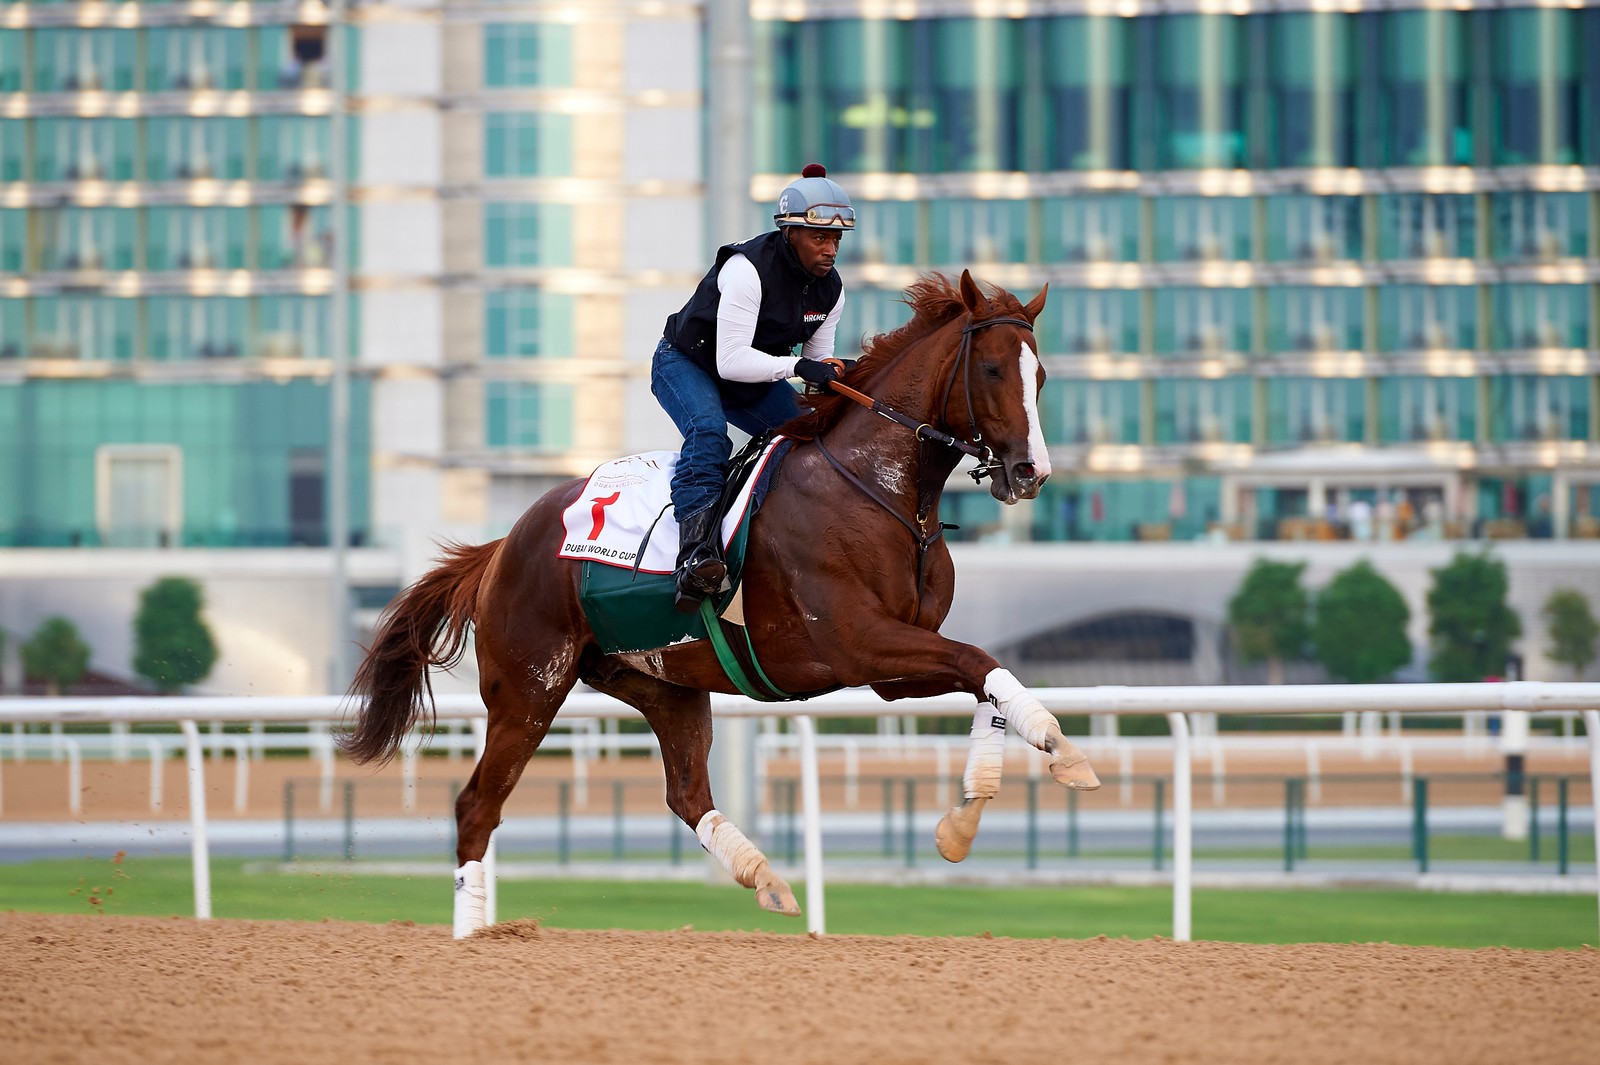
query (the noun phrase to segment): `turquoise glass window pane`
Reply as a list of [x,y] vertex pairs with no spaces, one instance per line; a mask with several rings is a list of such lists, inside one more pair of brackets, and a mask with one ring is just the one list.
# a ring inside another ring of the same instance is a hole
[[0,92],[10,93],[23,91],[24,86],[27,33],[19,31],[0,32]]
[[842,357],[848,357],[849,352],[875,336],[889,332],[907,323],[911,317],[911,310],[902,300],[902,293],[897,289],[876,288],[868,286],[852,286],[846,294],[846,301],[836,339],[836,351]]
[[257,120],[258,148],[257,162],[258,176],[264,180],[301,181],[324,178],[328,175],[331,150],[331,125],[327,118],[303,116],[266,116]]
[[809,142],[838,171],[886,171],[906,168],[918,150],[928,151],[940,119],[927,70],[919,93],[912,77],[917,68],[915,48],[920,40],[925,54],[930,52],[928,23],[878,19],[829,19],[803,26],[794,40],[783,44],[782,77],[796,79],[802,143]]
[[555,23],[491,23],[484,26],[484,85],[490,88],[557,86],[571,85],[572,26]]
[[30,358],[125,362],[134,358],[137,339],[137,309],[135,300],[94,296],[52,296],[35,298],[32,302],[32,330],[27,353]]
[[9,182],[21,181],[29,171],[29,155],[28,148],[32,123],[21,120],[0,119],[0,181]]
[[495,112],[485,114],[485,176],[491,178],[525,178],[567,175],[571,173],[572,130],[570,114]]
[[[27,301],[20,299],[0,299],[0,360],[21,358],[25,354],[27,331]],[[12,390],[0,389],[0,398],[6,395]]]
[[1023,115],[1019,90],[1020,24],[1011,20],[991,18],[949,18],[933,20],[932,97],[937,113],[937,138],[933,141],[935,169],[941,171],[1020,170],[1018,126]]
[[484,209],[485,228],[484,241],[485,266],[496,268],[515,267],[570,266],[572,261],[572,217],[570,205],[561,204],[506,203],[487,203]]
[[1140,526],[1168,526],[1173,538],[1192,538],[1219,497],[1213,485],[1202,483],[1191,489],[1182,482],[1150,479],[1113,480],[1085,478],[1048,486],[1035,507],[1045,509],[1044,519],[1036,523],[1050,529],[1052,539],[1087,541],[1124,542],[1139,538]]
[[[203,179],[237,180],[245,178],[250,119],[158,118],[146,122],[146,176],[150,181],[177,181]],[[261,158],[275,158],[276,142],[268,135],[260,145]],[[259,119],[269,134],[285,119]],[[269,179],[282,179],[286,175],[274,169],[264,169],[259,176]],[[314,122],[322,120],[305,119],[295,121]]]
[[1387,11],[1382,17],[1382,104],[1377,113],[1384,126],[1384,164],[1394,166],[1468,165],[1473,161],[1467,19],[1462,13],[1440,10]]
[[856,227],[841,240],[839,259],[841,265],[911,264],[926,261],[927,253],[917,250],[920,230],[918,204],[913,202],[891,201],[858,201],[854,202],[857,210]]
[[152,208],[146,212],[146,244],[147,268],[156,271],[185,270],[242,269],[247,266],[246,253],[248,238],[249,210],[242,208]]
[[253,355],[264,358],[295,359],[331,359],[330,326],[331,298],[323,296],[262,296],[258,303],[259,331],[255,337]]
[[1266,253],[1268,261],[1310,263],[1361,260],[1361,199],[1352,196],[1276,195],[1266,197]]
[[185,91],[236,90],[245,88],[249,30],[214,27],[152,27],[145,31],[144,45],[146,69],[144,86],[146,91]]
[[1267,348],[1273,353],[1354,351],[1363,348],[1363,330],[1364,290],[1357,288],[1323,286],[1287,286],[1267,288]]
[[20,273],[26,269],[27,257],[28,211],[19,209],[0,209],[0,273]]
[[1251,238],[1252,208],[1250,200],[1236,197],[1162,196],[1154,199],[1155,248],[1157,261],[1195,261],[1248,260],[1251,256]]
[[146,311],[146,356],[155,361],[181,361],[240,358],[246,351],[247,300],[240,298],[226,297],[204,298],[178,297],[155,297],[148,300]]
[[1041,400],[1041,411],[1047,443],[1063,445],[1102,445],[1139,443],[1140,437],[1140,386],[1138,381],[1097,381],[1070,379],[1048,379]]
[[1380,195],[1378,199],[1379,223],[1379,257],[1386,260],[1436,258],[1472,258],[1475,253],[1477,224],[1475,198],[1468,195],[1437,195],[1405,193]]
[[1589,437],[1590,399],[1590,378],[1574,376],[1540,376],[1523,374],[1491,376],[1488,380],[1489,439],[1494,442],[1553,440],[1583,440]]
[[1190,357],[1208,357],[1230,352],[1241,353],[1250,351],[1252,322],[1250,290],[1244,289],[1209,288],[1163,288],[1154,290],[1154,342],[1157,353]]
[[43,28],[33,31],[34,90],[38,92],[128,91],[135,88],[135,52],[137,31],[125,30]]
[[1045,199],[1041,205],[1042,226],[1042,256],[1046,263],[1101,262],[1133,262],[1139,258],[1139,198],[1131,195],[1085,195]]
[[[302,205],[265,205],[258,209],[260,268],[270,270],[325,268],[332,264],[332,213],[329,207],[309,207]],[[352,229],[349,233],[352,246],[359,245],[359,235]],[[359,209],[351,209],[351,220],[360,219]]]
[[933,264],[948,267],[963,267],[970,263],[1018,263],[1028,261],[1028,237],[1031,226],[1028,203],[1024,201],[974,199],[970,200],[936,200],[930,206],[930,253]]
[[1286,167],[1347,166],[1354,164],[1354,130],[1356,99],[1354,19],[1347,15],[1325,12],[1279,12],[1268,19],[1270,46],[1266,58],[1270,81],[1268,121],[1270,166]]
[[1159,378],[1154,383],[1154,439],[1157,444],[1206,443],[1223,442],[1248,443],[1251,439],[1252,381],[1248,378],[1201,379],[1187,378]]
[[1420,376],[1391,376],[1378,380],[1379,441],[1387,444],[1426,441],[1470,441],[1476,438],[1476,379]]
[[41,209],[35,213],[41,268],[48,271],[134,270],[137,238],[137,211],[130,209],[96,208]]
[[1572,164],[1579,161],[1583,50],[1578,11],[1536,7],[1493,11],[1493,33],[1495,89],[1491,96],[1495,114],[1494,158],[1498,164]]
[[1532,261],[1568,257],[1587,257],[1590,226],[1588,194],[1582,193],[1552,193],[1517,191],[1496,193],[1492,197],[1493,224],[1492,241],[1494,258],[1504,261]]
[[1379,346],[1381,351],[1471,349],[1477,346],[1476,290],[1470,286],[1432,286],[1402,284],[1381,286],[1378,290],[1379,309]]
[[491,358],[571,357],[575,352],[574,312],[576,300],[572,295],[546,292],[528,288],[489,291],[485,296],[485,356]]
[[1099,289],[1051,288],[1040,322],[1036,323],[1042,348],[1049,353],[1086,354],[1137,353],[1140,347],[1140,293],[1130,289]]
[[1585,348],[1588,344],[1589,322],[1589,289],[1580,285],[1504,284],[1493,286],[1493,346],[1499,350],[1550,348]]
[[136,124],[135,120],[98,119],[39,119],[34,122],[34,176],[37,181],[130,180],[134,178],[137,146]]
[[1269,444],[1293,444],[1347,442],[1360,442],[1364,439],[1365,417],[1365,381],[1360,379],[1302,378],[1269,378],[1266,383],[1266,437]]
[[1043,35],[1044,58],[1042,83],[1046,101],[1042,125],[1048,135],[1045,164],[1047,169],[1126,169],[1131,167],[1130,137],[1133,91],[1132,19],[1098,16],[1065,16],[1036,20],[1029,30]]
[[558,451],[571,447],[573,426],[572,409],[575,391],[571,385],[523,382],[489,381],[485,388],[486,416],[486,442],[489,447],[541,451]]
[[1248,119],[1246,81],[1247,63],[1244,19],[1214,14],[1165,15],[1157,24],[1155,77],[1158,100],[1158,165],[1162,168],[1234,167],[1246,164]]

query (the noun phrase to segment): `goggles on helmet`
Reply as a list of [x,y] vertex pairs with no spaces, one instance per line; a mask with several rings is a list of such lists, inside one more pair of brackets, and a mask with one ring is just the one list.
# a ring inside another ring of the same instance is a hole
[[808,208],[804,213],[790,213],[777,216],[776,221],[780,226],[791,225],[819,228],[853,229],[855,224],[855,213],[852,207],[846,205],[822,204]]

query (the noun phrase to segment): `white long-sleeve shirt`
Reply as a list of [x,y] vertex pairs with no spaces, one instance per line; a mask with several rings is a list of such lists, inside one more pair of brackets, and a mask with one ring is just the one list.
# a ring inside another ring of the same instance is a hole
[[[723,264],[717,279],[720,296],[717,319],[716,363],[719,375],[726,380],[753,383],[783,380],[795,375],[797,359],[790,357],[775,357],[752,346],[762,298],[761,282],[755,267],[743,254],[734,254]],[[815,360],[833,357],[837,326],[845,301],[843,291],[816,332],[802,345],[802,357]]]

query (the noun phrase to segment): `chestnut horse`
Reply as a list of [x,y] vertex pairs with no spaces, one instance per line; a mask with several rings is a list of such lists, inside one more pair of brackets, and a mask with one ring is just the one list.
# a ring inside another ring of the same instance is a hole
[[[959,862],[969,851],[984,804],[999,790],[1006,724],[1051,757],[1052,777],[1069,788],[1097,789],[1100,780],[1048,711],[985,651],[938,634],[953,599],[954,573],[936,509],[944,484],[964,453],[979,455],[993,497],[1008,505],[1036,496],[1051,471],[1037,404],[1044,376],[1031,329],[1045,302],[1045,290],[1026,305],[1005,290],[979,287],[965,271],[957,283],[938,275],[922,277],[905,294],[915,314],[909,323],[874,340],[843,383],[877,401],[876,412],[839,393],[803,397],[807,410],[780,431],[797,440],[751,528],[743,574],[743,607],[749,638],[770,682],[787,693],[866,685],[887,700],[963,691],[979,699],[963,781],[964,801],[942,819],[935,837],[942,856]],[[457,545],[388,608],[350,690],[365,701],[343,748],[358,763],[392,758],[408,730],[433,712],[428,669],[458,663],[472,625],[488,726],[484,753],[457,802],[456,936],[467,936],[484,924],[483,856],[503,805],[577,680],[637,708],[660,740],[668,805],[742,886],[754,889],[761,908],[794,916],[800,911],[792,892],[750,840],[714,808],[707,765],[713,732],[708,692],[736,692],[706,639],[643,653],[603,654],[578,600],[581,562],[557,559],[564,529],[562,514],[582,489],[582,480],[561,485],[534,502],[503,539],[478,546]]]

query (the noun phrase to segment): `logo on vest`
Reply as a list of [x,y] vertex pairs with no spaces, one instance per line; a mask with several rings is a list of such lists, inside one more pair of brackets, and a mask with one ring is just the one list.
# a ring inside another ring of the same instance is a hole
[[803,321],[805,324],[820,323],[826,320],[827,314],[826,312],[811,311],[813,312],[805,312],[803,316]]

